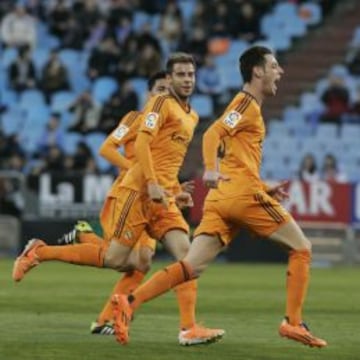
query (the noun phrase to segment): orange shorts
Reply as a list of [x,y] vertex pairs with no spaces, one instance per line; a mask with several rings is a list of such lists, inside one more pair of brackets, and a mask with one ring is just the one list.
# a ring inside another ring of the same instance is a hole
[[280,203],[264,192],[261,191],[255,194],[245,195],[229,199],[205,201],[203,215],[201,222],[194,232],[194,237],[201,234],[218,235],[224,244],[228,245],[236,233],[241,228],[246,228],[258,235],[263,237],[267,237],[279,229],[284,224],[292,219],[291,215],[282,207]]
[[124,188],[121,188],[119,194],[116,198],[108,197],[101,212],[100,219],[104,235],[104,240],[108,242],[112,239],[126,246],[132,247],[136,245],[137,247],[146,246],[155,249],[156,244],[152,238],[159,240],[169,231],[175,229],[179,229],[187,233],[189,232],[189,227],[176,205],[174,201],[170,201],[168,209],[164,209],[161,205],[153,202],[142,196],[136,191]]
[[172,230],[180,230],[188,234],[189,232],[189,226],[185,220],[181,212],[173,199],[170,198],[168,208],[166,209],[160,204],[147,200],[145,204],[145,209],[146,216],[148,220],[148,232],[151,236],[159,241],[163,239],[164,235],[168,232]]
[[115,240],[124,245],[132,248],[140,238],[146,227],[147,221],[143,212],[143,205],[138,192],[125,188],[121,188],[117,197],[108,197],[106,200],[100,215],[100,219],[103,230],[105,241]]

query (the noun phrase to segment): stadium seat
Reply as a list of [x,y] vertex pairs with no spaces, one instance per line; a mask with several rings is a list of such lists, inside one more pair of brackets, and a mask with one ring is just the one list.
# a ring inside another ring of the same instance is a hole
[[78,144],[80,141],[84,141],[84,139],[82,135],[78,133],[74,133],[73,132],[69,133],[66,133],[65,137],[64,138],[64,150],[66,154],[74,155],[72,154],[74,154]]
[[201,118],[209,118],[213,116],[213,111],[214,111],[213,107],[213,103],[211,97],[207,95],[200,95],[196,94],[192,96],[191,101],[191,105],[197,112]]
[[139,32],[146,23],[150,23],[150,18],[148,14],[144,12],[140,11],[136,11],[132,20],[132,25],[133,31],[138,32]]
[[45,106],[45,101],[43,93],[39,90],[35,89],[30,89],[22,92],[19,99],[19,104],[22,109],[26,109],[34,107],[41,106],[41,107]]
[[68,91],[61,91],[54,93],[51,98],[51,110],[54,112],[61,112],[66,111],[71,104],[76,100],[76,94],[72,92]]
[[118,88],[118,84],[117,83],[113,78],[109,77],[101,77],[97,79],[93,85],[92,93],[93,99],[101,103],[103,103],[110,98],[114,91]]
[[37,48],[33,51],[32,56],[32,58],[33,62],[38,74],[41,75],[42,70],[49,58],[49,50],[45,48]]
[[10,135],[15,134],[19,132],[23,124],[24,120],[24,116],[23,112],[18,109],[13,109],[15,110],[9,110],[1,115],[1,128],[5,134],[6,135]]
[[4,49],[3,48],[1,58],[0,65],[3,69],[7,69],[14,60],[16,59],[18,52],[15,48],[8,47]]
[[308,26],[318,25],[322,20],[322,10],[319,4],[314,2],[308,2],[300,4],[299,11],[299,13],[302,14],[301,18],[304,23]]
[[340,131],[341,137],[343,140],[356,139],[360,139],[360,125],[356,124],[343,124]]
[[316,135],[317,141],[323,139],[326,141],[330,139],[334,139],[337,138],[339,129],[338,130],[338,125],[334,124],[319,124],[316,131]]

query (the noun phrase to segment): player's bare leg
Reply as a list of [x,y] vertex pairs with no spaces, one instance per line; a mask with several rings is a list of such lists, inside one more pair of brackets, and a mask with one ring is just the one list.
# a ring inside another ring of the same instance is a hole
[[289,248],[289,262],[287,274],[287,288],[286,311],[285,319],[281,324],[279,330],[280,335],[312,347],[323,347],[327,345],[326,341],[316,337],[311,334],[307,326],[303,323],[302,314],[302,310],[308,287],[309,279],[309,274],[311,259],[311,244],[295,221],[291,220],[282,226],[274,233],[269,238]]

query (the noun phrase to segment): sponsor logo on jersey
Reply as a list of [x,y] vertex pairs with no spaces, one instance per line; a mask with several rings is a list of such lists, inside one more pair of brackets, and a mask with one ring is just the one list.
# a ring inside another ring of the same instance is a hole
[[232,111],[227,114],[223,121],[226,125],[232,129],[235,128],[238,123],[241,119],[241,114],[236,111]]
[[149,112],[151,113],[148,113],[145,119],[145,126],[150,129],[154,129],[156,126],[159,116],[159,114],[154,112]]
[[119,140],[121,139],[128,133],[129,129],[126,125],[120,124],[114,131],[112,135],[115,138]]

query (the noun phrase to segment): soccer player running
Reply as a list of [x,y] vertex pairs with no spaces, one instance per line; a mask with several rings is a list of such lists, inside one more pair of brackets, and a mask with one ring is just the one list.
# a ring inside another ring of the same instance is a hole
[[[244,80],[244,88],[236,95],[220,118],[212,124],[203,136],[203,157],[205,168],[203,179],[206,185],[211,188],[205,200],[203,217],[195,233],[189,252],[182,260],[159,271],[130,295],[114,295],[118,315],[115,320],[115,329],[124,345],[127,341],[131,317],[141,304],[162,294],[175,286],[200,276],[207,266],[230,242],[240,227],[244,227],[261,236],[269,238],[287,248],[289,252],[289,259],[287,275],[287,292],[285,317],[279,328],[280,335],[313,347],[325,347],[327,342],[312,335],[302,319],[302,309],[308,286],[311,255],[311,244],[292,217],[278,202],[288,197],[281,184],[271,188],[261,181],[259,173],[262,155],[262,144],[265,134],[265,128],[260,109],[265,98],[276,95],[277,85],[283,72],[272,52],[267,47],[255,46],[245,51],[240,58],[240,70]],[[219,165],[217,158],[219,148],[223,157]]]
[[[119,271],[127,272],[136,268],[138,257],[134,256],[133,248],[139,243],[146,229],[154,238],[162,241],[165,247],[178,261],[186,255],[190,245],[188,233],[189,228],[176,204],[192,206],[191,194],[183,191],[178,181],[178,174],[199,117],[188,104],[188,98],[192,94],[195,83],[195,64],[192,56],[182,53],[171,55],[167,64],[168,80],[170,85],[169,94],[164,96],[155,96],[149,100],[139,119],[140,124],[134,147],[137,160],[134,164],[115,155],[117,159],[113,159],[117,166],[128,170],[121,182],[113,186],[112,190],[116,190],[116,196],[105,203],[102,214],[105,238],[109,238],[109,246],[103,246],[95,234],[90,234],[93,241],[67,246],[47,246],[43,241],[36,239],[30,241],[23,252],[14,263],[13,280],[20,281],[28,271],[43,261],[55,260],[82,265],[112,268]],[[177,297],[180,297],[181,329],[179,336],[179,344],[188,345],[215,341],[224,335],[223,329],[210,329],[197,325],[195,321],[195,307],[197,291],[197,282],[193,281],[176,288]],[[130,115],[113,133],[113,137],[122,138],[128,134],[131,123],[135,121],[135,115]],[[135,278],[125,281],[128,293],[138,285],[144,276],[134,270]],[[123,291],[121,286],[114,291]],[[145,239],[149,244],[149,236]]]

